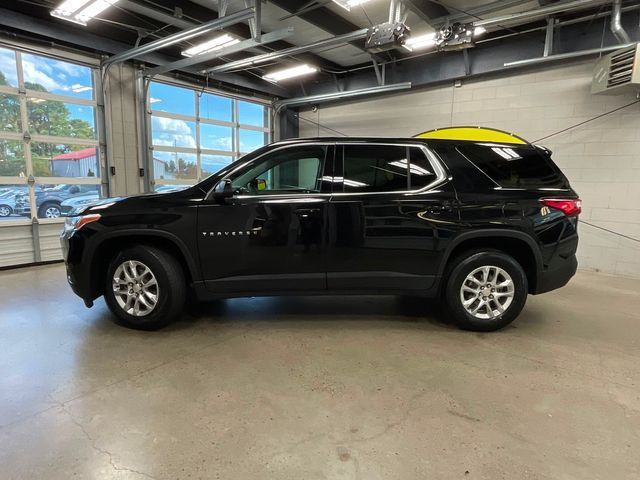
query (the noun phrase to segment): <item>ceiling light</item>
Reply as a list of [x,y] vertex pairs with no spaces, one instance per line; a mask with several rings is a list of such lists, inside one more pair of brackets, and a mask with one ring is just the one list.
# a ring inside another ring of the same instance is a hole
[[419,49],[431,47],[436,45],[436,33],[430,33],[414,37],[410,37],[403,46],[405,48],[410,51],[412,51],[415,49]]
[[365,3],[370,0],[333,0],[333,2],[340,6],[348,11],[350,11],[352,7],[354,7]]
[[69,21],[82,25],[86,25],[89,20],[93,18],[118,1],[119,0],[67,0],[54,10],[50,12],[52,16]]
[[214,51],[239,43],[241,41],[228,34],[224,34],[190,48],[182,52],[183,56],[191,57],[197,55]]
[[487,31],[485,27],[481,26],[476,26],[473,31],[473,35],[476,36],[484,34]]
[[318,72],[320,70],[316,67],[311,66],[304,64],[298,66],[270,73],[263,76],[263,79],[272,81],[276,82],[287,79],[291,78],[310,74]]

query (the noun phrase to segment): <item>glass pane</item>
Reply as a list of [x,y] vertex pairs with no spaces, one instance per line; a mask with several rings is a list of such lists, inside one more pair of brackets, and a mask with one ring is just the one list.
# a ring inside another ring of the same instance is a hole
[[28,187],[25,185],[0,185],[0,221],[5,220],[16,220],[24,217],[16,211],[16,197],[22,197],[26,194],[28,199]]
[[160,83],[152,82],[150,86],[149,98],[149,102],[151,110],[174,113],[195,117],[195,104],[194,91],[189,89],[172,86]]
[[232,122],[232,105],[233,101],[229,98],[211,94],[204,93],[200,96],[199,113],[200,117],[217,120]]
[[344,146],[344,192],[372,192],[403,191],[408,189],[406,147],[376,145],[364,145],[360,146]]
[[38,218],[58,218],[62,216],[73,214],[74,209],[81,208],[96,202],[101,198],[99,185],[83,185],[61,184],[57,185],[43,184],[36,184],[35,189],[35,194],[37,214]]
[[300,193],[319,192],[321,188],[322,167],[326,153],[326,147],[319,146],[311,147],[298,147],[275,152],[267,155],[257,164],[232,179],[234,189],[240,193],[256,194],[283,193]]
[[66,103],[38,98],[28,98],[27,107],[30,133],[55,136],[59,136],[74,137],[88,139],[96,138],[95,127],[95,115],[93,107],[81,105]]
[[239,129],[240,152],[244,153],[248,153],[268,143],[268,133],[264,132],[249,130]]
[[233,151],[233,143],[232,128],[222,126],[200,123],[200,132],[201,148],[207,149],[227,151]]
[[154,179],[197,179],[197,158],[196,154],[171,152],[153,151],[154,173]]
[[239,123],[242,124],[263,127],[267,127],[267,108],[264,106],[259,104],[241,101],[238,101],[239,117]]
[[410,169],[410,188],[413,190],[424,188],[435,180],[436,176],[430,163],[422,150],[417,148],[411,148]]
[[169,193],[178,191],[183,190],[190,187],[190,185],[174,184],[176,185],[155,185],[154,191],[157,193]]
[[26,177],[26,166],[24,156],[23,144],[21,141],[7,140],[0,140],[0,176],[15,176]]
[[0,85],[7,86],[16,87],[18,86],[15,51],[0,47]]
[[39,142],[31,142],[31,151],[34,174],[36,176],[79,177],[98,177],[100,174],[97,147],[90,147],[77,145],[61,144],[55,144]]
[[152,116],[152,143],[156,146],[168,146],[175,147],[196,148],[196,137],[195,122],[189,122],[182,120]]
[[93,87],[92,72],[90,68],[37,55],[22,53],[22,64],[26,89],[40,91],[86,99],[93,99]]
[[217,155],[201,155],[201,162],[202,176],[204,177],[214,173],[233,162],[233,157],[229,156]]
[[0,131],[11,132],[21,132],[22,130],[20,110],[19,100],[18,96],[0,93]]

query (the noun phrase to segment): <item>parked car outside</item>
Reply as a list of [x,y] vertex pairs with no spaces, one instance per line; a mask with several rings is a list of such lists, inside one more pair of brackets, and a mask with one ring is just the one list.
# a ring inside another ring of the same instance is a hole
[[89,307],[102,294],[118,322],[133,328],[156,329],[179,317],[190,290],[197,299],[262,295],[321,294],[406,294],[440,299],[449,316],[460,328],[487,332],[504,327],[519,315],[529,294],[540,294],[564,286],[576,272],[577,227],[582,202],[551,158],[550,151],[503,132],[465,128],[428,132],[416,138],[325,138],[282,141],[256,150],[190,188],[177,192],[103,200],[68,217],[61,237],[69,284]]
[[[51,188],[42,188],[35,191],[36,206],[39,218],[59,218],[62,214],[62,209],[61,205],[64,200],[71,198],[75,196],[84,195],[99,191],[99,186],[95,185],[75,184],[62,184]],[[31,213],[28,194],[24,193],[15,197],[15,213],[24,216],[30,216]]]
[[14,213],[15,207],[15,200],[16,192],[13,190],[7,190],[0,194],[0,217],[4,218],[10,216]]
[[69,198],[61,202],[61,215],[66,216],[72,212],[76,208],[89,206],[99,201],[100,197],[98,192],[92,192],[85,195],[80,195]]

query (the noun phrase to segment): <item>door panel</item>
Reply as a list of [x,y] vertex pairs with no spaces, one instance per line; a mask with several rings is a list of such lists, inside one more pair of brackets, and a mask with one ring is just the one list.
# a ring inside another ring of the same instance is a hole
[[[449,182],[439,182],[438,187],[422,193],[411,193],[408,189],[411,182],[420,184],[420,176],[433,173],[433,169],[427,164],[416,162],[411,168],[405,159],[413,156],[408,152],[402,159],[398,159],[399,152],[378,150],[371,154],[370,164],[375,172],[384,172],[383,178],[378,173],[368,175],[365,171],[367,152],[361,151],[345,158],[346,169],[341,169],[341,163],[336,160],[337,176],[344,179],[345,190],[350,193],[334,194],[330,203],[328,215],[329,233],[327,284],[329,290],[421,291],[429,289],[434,283],[443,251],[457,224],[457,211],[455,207],[455,191]],[[379,189],[405,187],[406,191],[374,193],[374,181]],[[358,165],[350,173],[348,164],[350,160]],[[368,192],[356,193],[361,183]],[[394,165],[405,169],[405,178],[402,170],[394,169]],[[442,177],[440,173],[432,177],[434,181]],[[386,163],[383,154],[390,159]],[[407,178],[408,172],[415,173]],[[429,184],[422,182],[421,186]]]
[[207,288],[219,293],[261,293],[326,289],[326,228],[330,183],[322,180],[332,175],[333,146],[304,146],[296,145],[268,153],[231,177],[236,194],[225,202],[205,201],[198,213],[198,242],[203,275]]

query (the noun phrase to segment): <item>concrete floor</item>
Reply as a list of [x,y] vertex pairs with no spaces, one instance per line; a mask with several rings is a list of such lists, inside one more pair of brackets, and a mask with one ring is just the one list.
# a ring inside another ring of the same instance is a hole
[[0,272],[0,479],[296,479],[598,479],[640,479],[640,282],[582,272],[563,290],[530,299],[522,315],[512,326],[495,334],[461,332],[435,319],[433,307],[414,299],[386,297],[291,298],[231,300],[208,305],[166,330],[149,333],[128,330],[114,325],[102,299],[90,310],[67,287],[61,265]]

